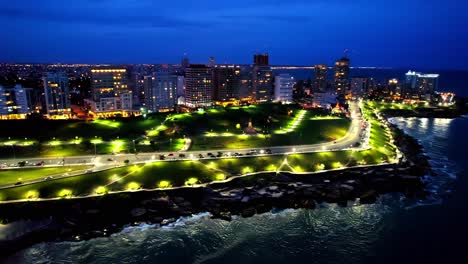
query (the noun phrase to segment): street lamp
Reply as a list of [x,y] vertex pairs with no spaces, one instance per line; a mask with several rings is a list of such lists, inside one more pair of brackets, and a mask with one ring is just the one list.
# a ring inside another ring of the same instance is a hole
[[135,140],[132,140],[133,144],[134,152],[136,156],[136,151]]
[[172,138],[170,138],[170,151],[172,151]]
[[16,159],[15,149],[15,145],[13,144],[11,144],[13,152],[14,160],[13,158],[13,163],[15,163]]

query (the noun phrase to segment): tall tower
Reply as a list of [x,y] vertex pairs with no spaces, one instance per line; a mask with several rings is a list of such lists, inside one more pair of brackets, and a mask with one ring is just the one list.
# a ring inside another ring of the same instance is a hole
[[346,93],[350,88],[350,83],[349,79],[350,75],[350,59],[345,56],[340,59],[340,60],[336,61],[335,66],[335,75],[334,73],[335,88],[338,95],[345,95]]
[[319,64],[314,66],[314,72],[315,74],[313,84],[314,91],[324,92],[326,90],[327,86],[327,69],[328,71],[327,65],[323,64]]
[[190,65],[189,63],[189,59],[186,53],[184,53],[184,55],[181,61],[181,66],[182,68],[186,68]]
[[208,66],[213,68],[215,65],[215,57],[211,56],[209,59],[209,63]]
[[227,66],[225,65],[219,65],[213,69],[214,100],[226,102],[226,101],[239,100],[239,91],[241,84],[241,77],[240,66],[232,65]]
[[70,108],[70,103],[68,81],[68,76],[64,73],[49,73],[51,72],[45,74],[43,78],[42,77],[44,87],[45,103],[48,116],[61,115],[69,115],[71,111]]
[[192,107],[199,107],[208,106],[212,105],[213,85],[212,78],[212,68],[208,67],[205,65],[196,64],[192,64],[186,69],[185,76],[185,84],[186,88],[185,93],[185,102],[187,106]]
[[264,53],[266,54],[254,54],[254,65],[257,66],[268,66],[269,64],[269,57],[268,53]]

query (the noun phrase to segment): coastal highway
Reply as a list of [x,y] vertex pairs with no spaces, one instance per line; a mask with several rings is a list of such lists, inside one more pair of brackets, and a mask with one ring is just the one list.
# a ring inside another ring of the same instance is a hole
[[[47,175],[42,179],[21,182],[21,184],[12,184],[0,186],[0,189],[9,188],[44,181],[45,177],[51,176],[55,179],[75,176],[79,174],[100,171],[125,165],[124,161],[129,160],[131,164],[137,164],[149,162],[162,162],[175,160],[212,159],[219,159],[228,157],[237,158],[271,155],[282,155],[296,153],[307,153],[327,151],[335,151],[349,149],[359,149],[366,148],[367,145],[364,121],[360,113],[360,109],[357,102],[350,102],[349,108],[352,120],[347,134],[343,137],[334,141],[309,145],[275,146],[271,147],[240,149],[218,149],[199,151],[158,152],[131,154],[117,154],[77,156],[46,158],[16,159],[0,160],[0,164],[14,164],[22,160],[26,161],[33,166],[38,163],[44,162],[44,167],[70,166],[73,165],[93,165],[92,169],[56,175]],[[223,157],[215,157],[219,152],[223,152]],[[160,154],[165,156],[164,161],[160,161]],[[243,156],[234,157],[234,153],[239,153]],[[209,157],[207,153],[211,153],[215,156]],[[179,157],[180,153],[186,157]],[[266,153],[267,148],[270,153]],[[200,153],[204,158],[200,158]]]

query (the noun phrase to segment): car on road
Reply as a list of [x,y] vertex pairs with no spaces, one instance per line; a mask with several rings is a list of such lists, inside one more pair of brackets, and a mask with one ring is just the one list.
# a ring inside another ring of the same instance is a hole
[[217,157],[222,157],[223,153],[222,152],[218,152],[216,156]]
[[108,158],[107,161],[114,161],[114,159],[112,158]]
[[93,171],[93,169],[89,169],[84,172],[86,173],[92,173]]
[[184,158],[187,156],[184,154],[180,153],[179,156],[179,158]]
[[162,154],[160,155],[159,156],[160,161],[161,160],[165,160],[165,156]]
[[37,163],[34,165],[38,166],[42,166],[46,163],[43,161]]
[[267,154],[272,154],[272,153],[271,149],[266,149],[265,152]]
[[14,184],[15,186],[23,184],[20,180],[19,182],[17,182]]
[[205,157],[201,154],[197,155],[200,157],[198,158],[203,158]]
[[[44,179],[45,181],[53,179],[53,177],[51,176],[46,177]],[[68,175],[68,174],[67,173],[67,175]],[[64,176],[65,176],[65,175],[64,174]]]

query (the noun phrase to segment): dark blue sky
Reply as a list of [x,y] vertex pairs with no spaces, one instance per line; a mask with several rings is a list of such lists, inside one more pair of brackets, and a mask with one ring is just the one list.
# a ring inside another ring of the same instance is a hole
[[353,66],[382,66],[406,68],[459,69],[468,69],[468,2],[460,0],[346,0],[237,0],[233,1],[215,0],[198,1],[182,0],[165,1],[134,0],[0,0],[0,22],[2,30],[0,61],[9,62],[117,63],[177,63],[185,52],[193,62],[207,62],[209,56],[215,56],[218,63],[251,63],[253,52],[270,52],[272,64],[312,65],[318,63],[330,64],[341,55],[344,49],[349,49]]

